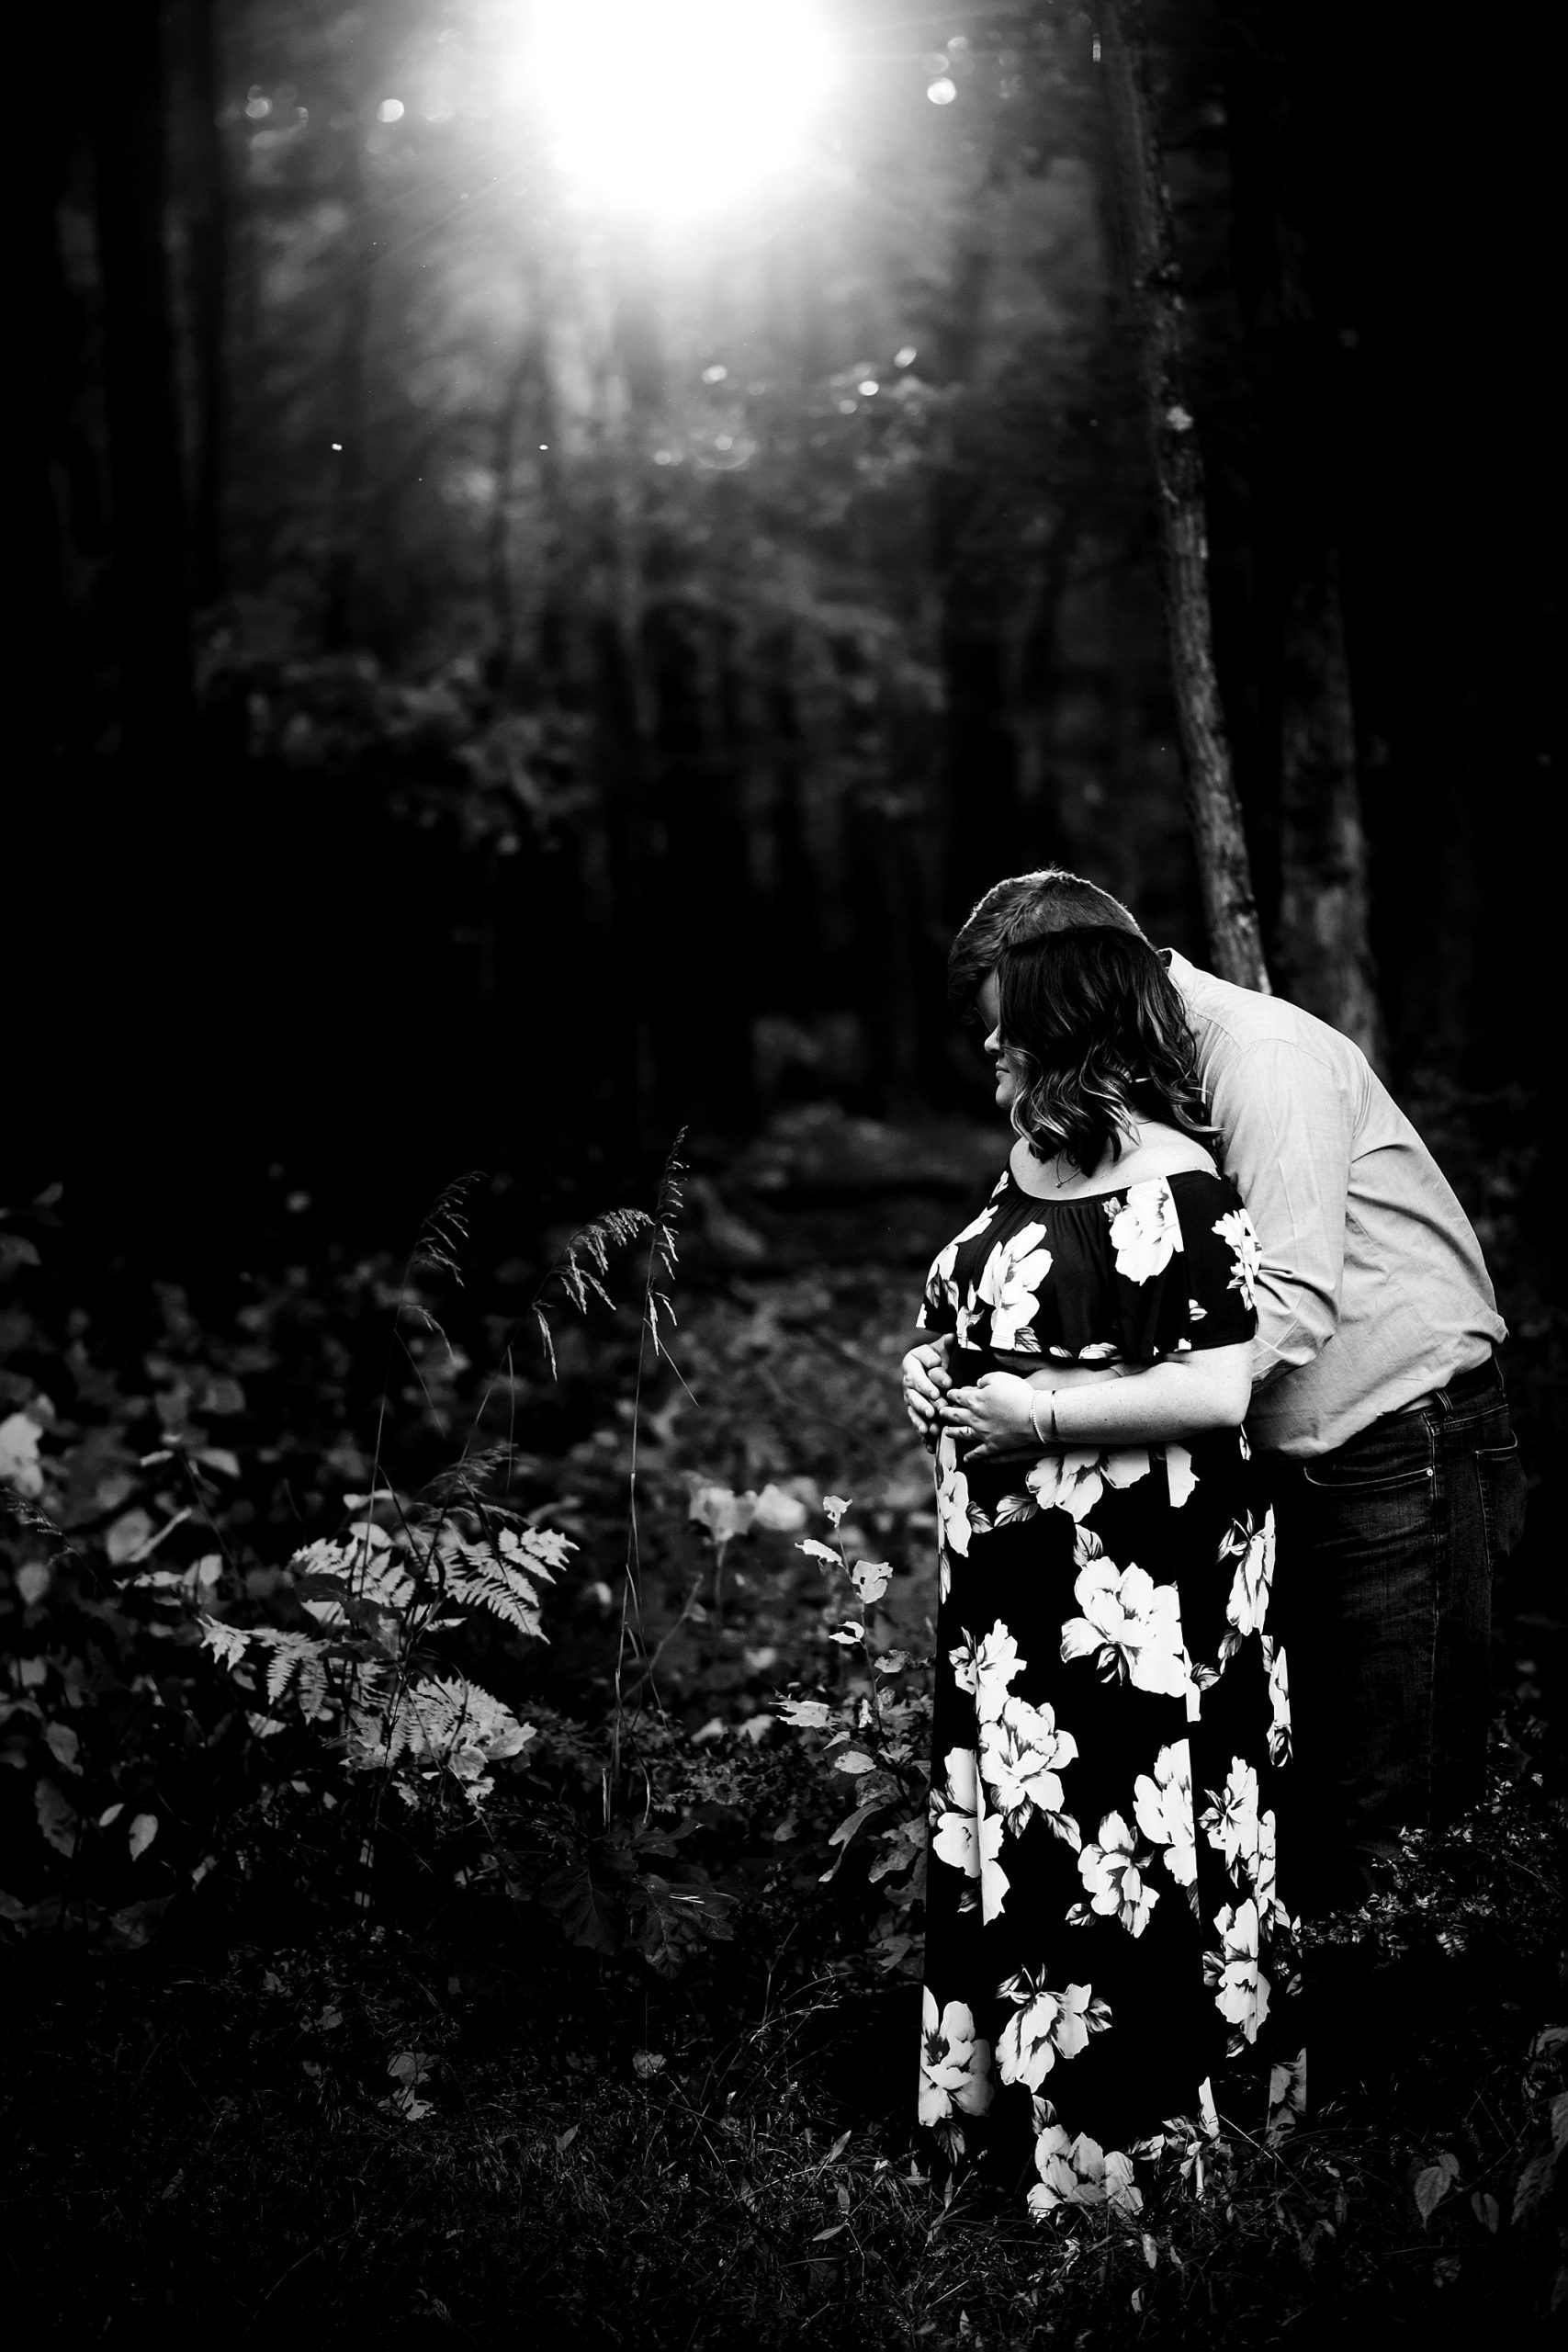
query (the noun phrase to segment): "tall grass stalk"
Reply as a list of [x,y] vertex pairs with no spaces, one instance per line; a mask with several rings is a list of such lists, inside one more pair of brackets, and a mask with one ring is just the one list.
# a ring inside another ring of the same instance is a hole
[[650,1350],[655,1365],[662,1359],[682,1378],[664,1343],[660,1323],[660,1310],[672,1326],[676,1319],[669,1294],[678,1264],[677,1224],[684,1204],[681,1181],[687,1170],[679,1155],[687,1132],[683,1125],[677,1133],[664,1163],[649,1236],[639,1320],[638,1348],[632,1405],[627,1492],[626,1536],[614,1688],[615,1699],[610,1766],[604,1781],[604,1814],[608,1827],[620,1783],[624,1741],[628,1725],[625,1686],[628,1655],[638,1668],[638,1694],[645,1687],[657,1708],[663,1712],[653,1679],[654,1657],[650,1657],[642,1633],[641,1569],[637,1489],[641,1408]]

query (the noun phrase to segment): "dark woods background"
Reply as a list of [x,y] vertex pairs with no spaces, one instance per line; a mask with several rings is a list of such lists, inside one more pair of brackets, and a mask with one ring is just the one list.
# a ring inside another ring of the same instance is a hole
[[[343,7],[320,0],[118,0],[53,16],[39,38],[38,156],[17,234],[28,317],[16,542],[24,758],[9,788],[14,1112],[28,1174],[68,1177],[75,1216],[164,1249],[269,1222],[285,1190],[307,1190],[355,1241],[400,1237],[439,1183],[475,1163],[586,1202],[656,1160],[682,1120],[731,1132],[802,1096],[886,1116],[981,1103],[942,1001],[945,943],[977,890],[1010,868],[1060,858],[1130,899],[1155,936],[1203,956],[1161,637],[1148,473],[1114,245],[1100,77],[1084,14],[1042,2],[928,17],[886,0],[840,0],[852,63],[822,167],[784,198],[715,209],[694,230],[594,217],[553,174],[532,95],[506,81],[518,11],[477,0]],[[1362,1037],[1403,1087],[1479,1089],[1506,1128],[1539,1074],[1531,1013],[1548,994],[1546,649],[1553,587],[1544,93],[1521,28],[1455,39],[1379,10],[1179,0],[1147,17],[1188,301],[1190,386],[1207,469],[1217,656],[1275,984]],[[931,50],[945,53],[957,100],[931,105]]]
[[[692,215],[592,200],[555,159],[563,96],[594,106],[625,62],[602,45],[570,92],[528,81],[523,0],[80,0],[36,15],[12,110],[34,134],[14,225],[13,686],[3,858],[7,1149],[0,1179],[0,1848],[16,2124],[1,2120],[19,2292],[51,2342],[186,2320],[213,2340],[491,2345],[699,2346],[1212,2343],[1319,2344],[1347,2318],[1424,2342],[1526,2332],[1568,2296],[1568,2022],[1558,1895],[1564,1830],[1561,1238],[1551,1044],[1562,994],[1546,690],[1559,567],[1554,85],[1537,10],[1461,21],[1337,0],[1008,0],[922,16],[908,0],[822,0],[845,68],[808,160],[763,193],[716,181]],[[1154,938],[1223,965],[1236,824],[1205,765],[1201,875],[1177,756],[1207,581],[1219,685],[1272,984],[1360,1039],[1419,1122],[1478,1225],[1512,1331],[1505,1365],[1532,1486],[1529,1533],[1498,1588],[1487,1804],[1404,1855],[1385,1895],[1323,1931],[1373,1973],[1314,2042],[1310,2124],[1292,2140],[1172,2141],[1139,2222],[1086,2210],[1047,2233],[965,2211],[912,2140],[934,1513],[897,1376],[921,1274],[997,1164],[989,1087],[943,999],[946,946],[977,893],[1010,869],[1060,859],[1131,901]],[[547,1599],[453,1615],[441,1532],[513,1509],[572,1551]],[[685,1125],[674,1372],[638,1336],[666,1262],[625,1214],[560,1256],[581,1219],[653,1203]],[[1123,266],[1159,214],[1151,137],[1170,189],[1185,355],[1150,434],[1144,390],[1170,275]],[[351,1709],[393,1658],[385,1770],[344,1768]],[[462,1801],[458,1735],[515,1704],[519,1742]],[[370,1596],[373,1533],[429,1579]],[[819,1542],[844,1495],[845,1569]]]

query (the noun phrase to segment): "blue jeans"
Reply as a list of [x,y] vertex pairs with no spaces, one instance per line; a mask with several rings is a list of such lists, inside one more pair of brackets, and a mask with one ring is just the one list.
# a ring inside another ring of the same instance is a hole
[[1495,1565],[1514,1547],[1523,1525],[1524,1481],[1500,1375],[1493,1363],[1458,1378],[1427,1406],[1379,1419],[1338,1449],[1306,1462],[1271,1456],[1278,1539],[1274,1617],[1287,1649],[1292,1723],[1292,1822],[1280,1824],[1281,1892],[1288,1849],[1295,1853],[1288,1900],[1308,1915],[1365,1899],[1375,1862],[1395,1851],[1400,1828],[1440,1826],[1483,1794],[1489,1713],[1491,1584]]

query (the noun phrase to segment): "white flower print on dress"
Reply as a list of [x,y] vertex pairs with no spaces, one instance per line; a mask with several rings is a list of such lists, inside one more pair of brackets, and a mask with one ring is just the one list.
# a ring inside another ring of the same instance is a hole
[[945,1601],[950,1592],[953,1557],[967,1557],[972,1529],[967,1477],[958,1463],[955,1440],[945,1430],[939,1440],[935,1469],[939,1553],[939,1597]]
[[[1154,1857],[1147,1848],[1139,1849],[1135,1834],[1120,1814],[1114,1811],[1102,1818],[1097,1840],[1083,1847],[1078,1857],[1079,1871],[1093,1913],[1116,1917],[1134,1939],[1142,1935],[1159,1896],[1159,1890],[1149,1882],[1146,1868]],[[1082,1906],[1074,1906],[1068,1917],[1079,1925]]]
[[1027,1475],[1026,1484],[1040,1509],[1062,1508],[1079,1524],[1099,1501],[1107,1486],[1122,1490],[1148,1474],[1151,1457],[1145,1448],[1123,1448],[1102,1451],[1071,1449],[1045,1453]]
[[1215,1994],[1215,2002],[1223,2016],[1239,2030],[1239,2040],[1232,2044],[1231,2054],[1238,2054],[1242,2042],[1253,2043],[1270,2007],[1270,1981],[1258,1966],[1259,1922],[1256,1905],[1248,1899],[1235,1906],[1224,1907],[1213,1921],[1221,1939],[1222,1951],[1204,1953],[1205,1980]]
[[1178,1589],[1174,1584],[1156,1585],[1145,1570],[1134,1565],[1122,1571],[1107,1557],[1091,1557],[1075,1580],[1074,1594],[1083,1613],[1063,1624],[1061,1652],[1064,1662],[1094,1656],[1102,1679],[1118,1679],[1147,1692],[1186,1698],[1193,1687],[1190,1662],[1182,1642]]
[[1100,2206],[1133,2216],[1142,2211],[1143,2196],[1134,2184],[1133,2160],[1122,2151],[1103,2152],[1099,2143],[1081,2132],[1071,2140],[1063,2127],[1053,2120],[1037,2136],[1034,2162],[1042,2178],[1028,2193],[1030,2212],[1040,2219],[1063,2207]]
[[1277,1826],[1275,1813],[1269,1808],[1259,1813],[1258,1842],[1249,1873],[1250,1889],[1258,1906],[1261,1928],[1292,1927],[1290,1911],[1279,1897],[1277,1879]]
[[1255,1879],[1258,1832],[1258,1781],[1256,1769],[1243,1758],[1233,1757],[1223,1795],[1208,1789],[1209,1804],[1200,1821],[1209,1845],[1222,1855],[1233,1877]]
[[1024,1668],[1025,1661],[1019,1656],[1017,1645],[1005,1623],[998,1618],[989,1633],[978,1640],[964,1627],[963,1643],[948,1654],[960,1689],[974,1695],[977,1720],[983,1724],[999,1716],[1008,1695],[1008,1685]]
[[930,1987],[923,1991],[919,2118],[927,2126],[949,2124],[960,2114],[978,2116],[987,2112],[994,2097],[990,2044],[978,2037],[972,2010],[962,2001],[950,2000],[940,2013]]
[[1226,1657],[1233,1655],[1244,1636],[1262,1630],[1267,1615],[1275,1565],[1276,1543],[1274,1516],[1271,1509],[1266,1512],[1260,1528],[1250,1523],[1233,1532],[1232,1546],[1238,1537],[1245,1537],[1245,1546],[1235,1570],[1226,1605],[1226,1619],[1234,1632],[1226,1635],[1223,1650]]
[[1196,1835],[1190,1746],[1185,1739],[1160,1747],[1152,1775],[1139,1773],[1134,1783],[1134,1816],[1139,1829],[1151,1845],[1160,1849],[1160,1859],[1175,1883],[1186,1889],[1194,1913],[1198,1910]]
[[1046,1228],[1043,1223],[1028,1222],[990,1252],[976,1289],[976,1300],[991,1308],[990,1347],[997,1351],[1039,1353],[1039,1341],[1031,1327],[1039,1303],[1035,1293],[1053,1264],[1053,1253],[1044,1246]]
[[1061,1990],[1049,1989],[1043,1969],[1037,1975],[1022,1969],[998,1986],[998,1998],[1013,2001],[1016,2012],[1003,2030],[997,2046],[998,2071],[1003,2084],[1021,2084],[1035,2092],[1059,2058],[1068,2061],[1087,2048],[1090,2034],[1107,2030],[1112,2019],[1108,2003],[1093,1995],[1090,1984],[1070,1984]]
[[1172,1509],[1179,1509],[1185,1505],[1199,1483],[1190,1450],[1178,1442],[1169,1442],[1156,1450],[1163,1454],[1167,1471],[1168,1497]]
[[1184,1248],[1174,1198],[1166,1178],[1154,1178],[1130,1186],[1121,1207],[1111,1218],[1110,1238],[1116,1253],[1116,1272],[1126,1279],[1141,1284],[1162,1272],[1174,1255]]
[[1246,1210],[1238,1209],[1224,1216],[1212,1226],[1212,1231],[1226,1242],[1232,1250],[1235,1262],[1228,1287],[1239,1293],[1244,1306],[1250,1311],[1255,1307],[1257,1276],[1261,1261],[1260,1244]]
[[933,1261],[927,1277],[926,1304],[934,1314],[944,1298],[956,1310],[959,1304],[954,1276],[957,1252],[960,1246],[979,1236],[991,1222],[996,1213],[995,1204],[987,1204],[971,1223],[947,1243]]
[[1077,1746],[1071,1733],[1057,1729],[1052,1707],[1037,1708],[1018,1696],[1008,1695],[998,1715],[980,1724],[980,1769],[994,1808],[1012,1835],[1021,1835],[1037,1812],[1055,1837],[1077,1849],[1081,1835],[1077,1821],[1065,1811],[1060,1770],[1077,1757]]
[[1287,1655],[1283,1645],[1266,1634],[1261,1636],[1262,1656],[1268,1675],[1271,1718],[1268,1737],[1269,1761],[1278,1769],[1289,1760],[1292,1753],[1292,1717],[1289,1692]]
[[1024,1493],[1016,1493],[1000,1497],[995,1506],[991,1522],[994,1529],[1022,1524],[1037,1516],[1039,1508],[1036,1502]]
[[[998,1860],[1006,1825],[999,1813],[987,1812],[975,1750],[951,1749],[945,1758],[946,1784],[932,1787],[930,1803],[932,1852],[941,1860],[977,1883],[983,1921],[989,1921],[1001,1912],[1010,1884]],[[961,1912],[974,1909],[975,1891],[967,1889],[960,1901]]]

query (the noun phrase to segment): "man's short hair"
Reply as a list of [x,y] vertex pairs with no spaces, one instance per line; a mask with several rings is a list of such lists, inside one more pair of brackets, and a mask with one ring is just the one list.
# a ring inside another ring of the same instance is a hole
[[1002,949],[1044,933],[1086,926],[1112,927],[1145,936],[1128,908],[1094,884],[1060,868],[1049,867],[999,881],[981,897],[955,937],[948,958],[948,987],[951,1002],[963,1011],[969,1011],[987,974],[994,968]]

